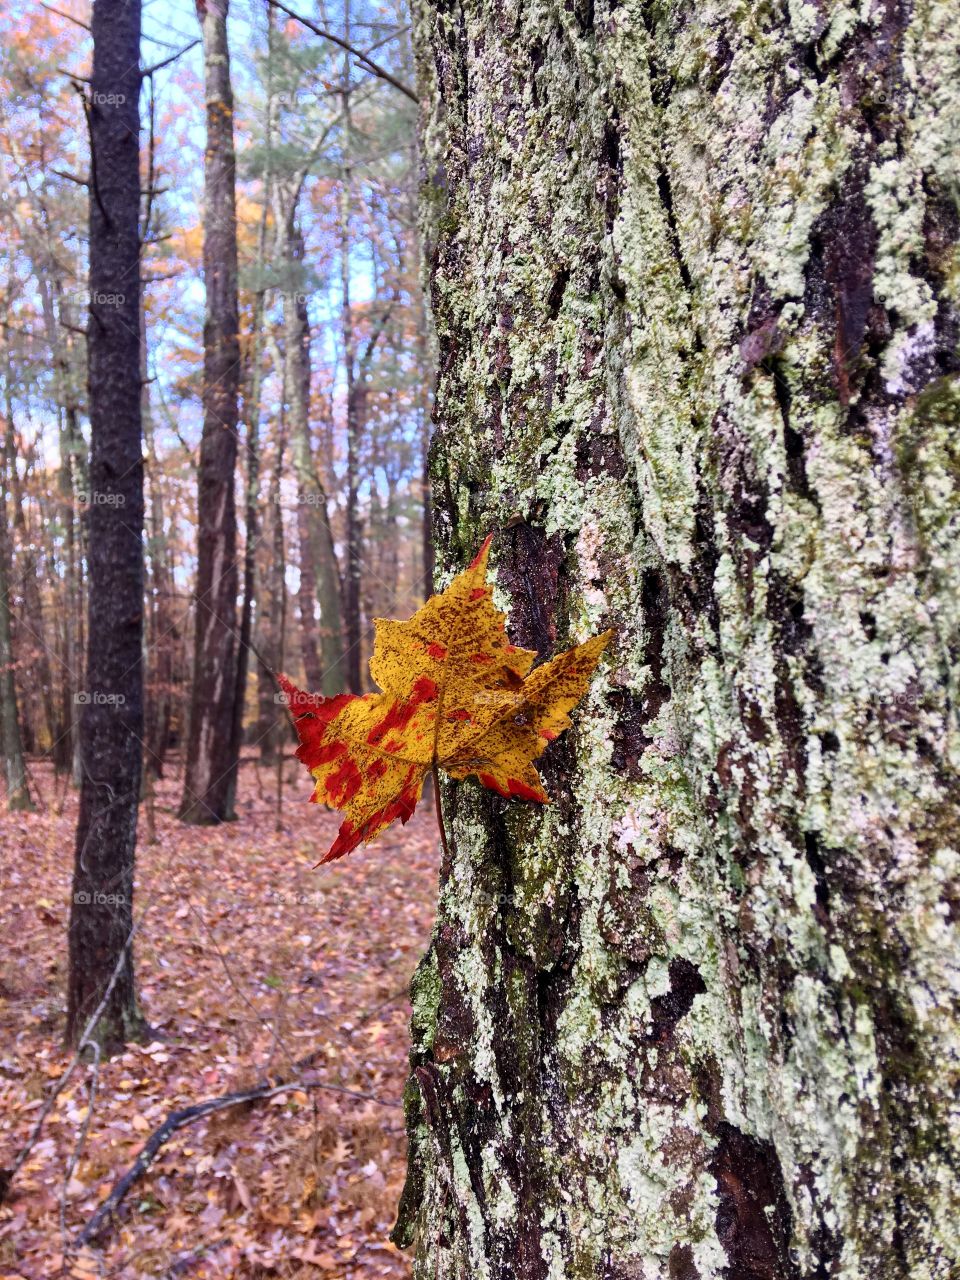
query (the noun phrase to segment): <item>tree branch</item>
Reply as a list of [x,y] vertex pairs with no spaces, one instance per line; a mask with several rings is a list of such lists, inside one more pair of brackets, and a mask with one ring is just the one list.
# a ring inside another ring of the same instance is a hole
[[75,1247],[80,1248],[98,1235],[134,1185],[147,1173],[160,1150],[178,1130],[219,1111],[245,1103],[269,1099],[284,1092],[316,1089],[329,1091],[392,1108],[402,1109],[401,1104],[383,1099],[374,1095],[323,1082],[295,1080],[273,1086],[267,1084],[209,1099],[168,1115],[164,1121],[148,1138],[141,1153],[115,1184],[110,1194],[76,1238]]
[[168,57],[142,70],[140,74],[143,79],[151,76],[155,73],[169,65],[202,42],[198,39],[194,39],[188,44],[177,51]]
[[290,9],[279,0],[267,0],[271,7],[279,9],[321,38],[328,40],[356,58],[376,76],[395,87],[412,101],[419,105],[419,99],[415,91],[343,38],[316,25],[312,21]]
[[89,181],[67,171],[55,167],[51,167],[50,172],[82,187],[89,188],[90,184]]
[[90,25],[78,18],[51,5],[44,0],[40,0],[41,7],[62,18],[89,32],[91,31]]
[[96,1062],[99,1063],[99,1047],[91,1039],[117,981],[143,917],[143,912],[134,924],[121,951],[111,976],[100,1001],[87,1023],[69,1067],[58,1079],[25,1143],[18,1153],[9,1169],[0,1170],[0,1203],[2,1203],[11,1183],[38,1140],[44,1124],[55,1104],[57,1098],[71,1078],[80,1061],[85,1048],[92,1048]]

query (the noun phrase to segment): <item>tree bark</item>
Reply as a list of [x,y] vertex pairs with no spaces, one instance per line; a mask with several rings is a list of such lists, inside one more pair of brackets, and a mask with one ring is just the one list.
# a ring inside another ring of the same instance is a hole
[[145,450],[146,479],[149,487],[149,506],[147,552],[147,663],[145,675],[145,712],[144,757],[145,789],[162,777],[172,719],[177,649],[180,642],[180,631],[172,605],[175,583],[167,531],[161,462],[156,448],[150,399],[146,351],[145,312],[141,306],[141,409]]
[[[300,579],[298,596],[301,630],[301,647],[308,686],[330,697],[346,689],[342,625],[340,575],[330,522],[326,490],[318,472],[310,425],[311,364],[309,315],[303,281],[303,237],[292,215],[283,241],[287,255],[287,286],[283,298],[284,332],[284,356],[293,466],[298,490],[297,521]],[[320,606],[319,627],[316,616],[316,604]]]
[[[275,670],[281,670],[283,663],[282,635],[285,606],[285,553],[281,488],[285,439],[285,419],[281,416],[278,426],[275,461],[269,485],[264,545],[263,567],[260,574],[259,606],[257,612],[258,646],[267,664]],[[257,669],[258,722],[257,733],[261,763],[275,763],[282,755],[283,746],[289,735],[289,717],[280,703],[276,679],[263,663],[259,663]]]
[[0,744],[2,748],[7,810],[32,810],[34,806],[30,796],[24,759],[17,696],[14,675],[14,661],[12,645],[10,588],[11,580],[11,566],[7,532],[8,526],[6,506],[6,449],[0,464]]
[[140,4],[135,0],[95,0],[91,21],[94,51],[89,113],[91,147],[89,381],[91,448],[89,475],[89,610],[87,668],[79,731],[82,775],[70,921],[67,1038],[75,1044],[103,998],[107,997],[95,1036],[106,1044],[122,1042],[141,1030],[135,995],[132,946],[133,880],[143,735],[142,631],[143,627],[143,482],[140,385],[139,174]]
[[[347,439],[345,529],[345,564],[343,608],[346,675],[348,688],[355,693],[361,692],[362,634],[361,605],[362,552],[361,545],[362,530],[359,509],[359,449],[361,394],[363,389],[357,375],[356,342],[351,304],[350,225],[350,211],[349,170],[344,170],[341,181],[340,206],[340,254],[342,299],[341,320],[346,387],[346,431]],[[344,92],[345,113],[348,111],[349,94]]]
[[[9,551],[10,588],[17,581],[22,599],[22,619],[14,619],[9,592],[8,601],[12,631],[15,636],[12,651],[29,664],[32,676],[31,685],[38,695],[33,714],[22,719],[25,751],[43,740],[43,732],[33,728],[42,722],[38,711],[42,708],[48,744],[54,744],[57,734],[57,715],[54,702],[54,690],[37,575],[37,554],[23,510],[23,496],[17,469],[17,454],[9,362],[5,370],[5,406],[6,416],[4,445],[5,465],[10,491],[12,536]],[[8,343],[8,334],[4,325],[4,341]]]
[[514,641],[546,654],[610,625],[617,639],[570,731],[544,755],[550,808],[503,802],[469,782],[443,790],[451,835],[432,946],[414,978],[412,1074],[407,1092],[410,1168],[395,1239],[418,1241],[417,1276],[677,1280],[947,1280],[960,1272],[960,1134],[957,1121],[958,701],[960,411],[956,151],[960,127],[960,26],[947,3],[814,6],[426,3],[415,5],[427,170],[421,189],[439,350],[433,465],[441,569],[462,567],[489,531]]
[[[346,392],[346,431],[347,439],[345,525],[345,568],[343,584],[343,626],[347,688],[358,695],[362,690],[362,621],[361,617],[362,527],[359,509],[359,456],[362,384],[357,369],[357,346],[351,297],[351,265],[350,258],[352,175],[349,159],[353,143],[351,101],[351,63],[345,53],[342,66],[343,160],[341,164],[338,210],[341,299],[341,325]],[[345,38],[348,43],[351,37],[351,10],[349,0],[345,0],[343,15]]]
[[[432,390],[432,371],[435,364],[430,321],[426,304],[425,260],[416,215],[413,213],[414,259],[419,268],[420,281],[415,295],[416,339],[417,366],[420,382],[416,399],[419,418],[420,468],[420,484],[422,507],[421,530],[422,579],[424,599],[429,598],[434,588],[435,563],[430,466]],[[419,139],[410,168],[410,184],[415,190],[419,175],[421,151]],[[411,204],[415,210],[415,199],[411,197]]]
[[243,415],[245,431],[244,539],[243,588],[237,656],[233,727],[232,764],[227,797],[227,813],[235,816],[236,796],[244,731],[244,717],[253,631],[255,601],[257,594],[256,551],[260,537],[258,511],[260,495],[260,401],[261,397],[264,302],[265,290],[262,279],[265,261],[268,208],[265,197],[258,233],[258,245],[255,266],[257,281],[253,296],[249,344],[244,363],[243,394]]
[[235,472],[238,447],[238,408],[240,373],[233,109],[227,30],[228,0],[198,7],[203,37],[207,125],[203,259],[206,294],[203,395],[204,417],[199,466],[198,507],[199,528],[194,670],[186,772],[179,818],[194,824],[217,823],[229,817],[231,781],[235,767],[234,703],[236,694],[238,572],[236,550]]

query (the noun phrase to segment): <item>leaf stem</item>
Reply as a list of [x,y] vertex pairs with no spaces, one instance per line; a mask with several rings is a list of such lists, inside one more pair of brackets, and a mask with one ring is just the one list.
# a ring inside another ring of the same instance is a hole
[[436,812],[442,847],[446,861],[450,862],[450,852],[445,831],[440,790],[439,770],[435,761],[432,767],[433,786]]

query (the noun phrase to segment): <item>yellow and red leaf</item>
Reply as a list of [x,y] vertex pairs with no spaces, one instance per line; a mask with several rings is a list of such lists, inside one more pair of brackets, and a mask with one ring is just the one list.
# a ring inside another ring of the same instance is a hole
[[596,636],[530,671],[537,653],[510,644],[505,629],[505,615],[494,607],[486,573],[491,538],[487,539],[472,564],[406,621],[378,619],[370,673],[383,692],[361,696],[343,694],[330,698],[302,692],[284,675],[277,677],[287,697],[300,742],[297,754],[316,780],[312,799],[345,812],[338,837],[322,861],[329,862],[370,841],[395,820],[408,821],[418,803],[426,774],[438,766],[456,779],[472,776],[501,795],[545,803],[548,799],[533,761],[570,723],[569,712],[582,696],[612,632]]

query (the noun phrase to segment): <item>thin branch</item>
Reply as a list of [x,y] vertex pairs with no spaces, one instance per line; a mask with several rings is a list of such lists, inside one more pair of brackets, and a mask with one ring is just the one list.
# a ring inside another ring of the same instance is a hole
[[99,187],[97,175],[96,154],[90,110],[90,105],[84,92],[78,83],[74,83],[73,87],[80,98],[87,126],[90,149],[90,179],[98,207],[107,227],[111,227],[112,223],[103,202]]
[[[177,279],[183,276],[183,270],[173,271],[153,274],[148,276],[144,276],[142,282],[144,286],[172,279]],[[149,381],[154,381],[157,379],[153,378]]]
[[385,329],[397,297],[395,295],[387,304],[378,320],[377,326],[373,329],[359,363],[360,370],[365,375],[368,370],[376,345]]
[[160,1150],[177,1131],[221,1110],[251,1102],[269,1099],[289,1091],[307,1091],[315,1089],[333,1092],[360,1100],[373,1102],[389,1108],[402,1109],[401,1104],[348,1088],[317,1081],[303,1081],[296,1080],[273,1086],[265,1084],[248,1090],[234,1092],[207,1100],[168,1115],[162,1124],[152,1133],[138,1157],[116,1183],[110,1194],[76,1238],[75,1247],[80,1248],[98,1235],[130,1190],[149,1170]]
[[207,923],[199,908],[193,907],[193,912],[205,930],[220,960],[228,981],[243,1003],[251,1010],[255,1017],[271,1036],[275,1045],[286,1057],[291,1068],[296,1071],[297,1065],[287,1045],[274,1022],[264,1017],[251,999],[237,983],[229,964],[220,946],[214,931]]
[[86,1114],[62,1179],[59,1206],[59,1219],[61,1235],[65,1250],[67,1246],[66,1216],[68,1188],[85,1146],[95,1111],[101,1056],[101,1048],[97,1042],[85,1038],[78,1048],[78,1053],[82,1053],[84,1048],[91,1048],[93,1055],[92,1070],[88,1092]]
[[321,38],[330,41],[361,62],[373,74],[393,86],[419,106],[419,98],[414,90],[371,59],[363,52],[339,36],[318,26],[310,20],[289,8],[279,0],[267,0],[271,6],[279,9]]
[[384,45],[404,34],[411,29],[411,24],[405,24],[386,34],[372,44],[367,46],[364,54],[368,55]]
[[188,44],[167,58],[144,69],[140,72],[142,79],[151,76],[172,63],[201,43],[199,39],[194,39]]
[[63,178],[78,185],[89,188],[90,184],[89,181],[62,169],[51,167],[51,172],[55,175]]
[[[143,912],[131,929],[100,1002],[88,1021],[69,1067],[59,1078],[24,1145],[20,1150],[8,1170],[0,1170],[0,1202],[1,1204],[11,1183],[36,1143],[45,1122],[53,1108],[57,1098],[71,1078],[80,1061],[84,1048],[94,1046],[91,1038],[104,1011],[124,965],[127,961],[130,947],[143,919]],[[94,1050],[95,1059],[99,1064],[99,1045]]]
[[92,28],[87,23],[76,17],[55,7],[44,0],[40,0],[41,7],[56,15],[72,23],[90,33]]
[[[142,225],[138,235],[140,256],[142,261],[144,242],[150,231],[154,198],[158,194],[155,190],[155,85],[151,74],[150,81],[148,121],[149,119],[148,140],[148,173],[146,193],[146,202]],[[143,283],[141,270],[141,289]]]

